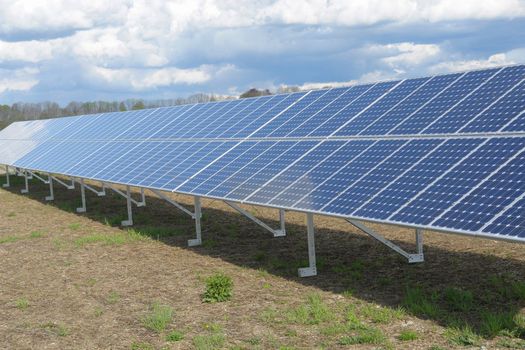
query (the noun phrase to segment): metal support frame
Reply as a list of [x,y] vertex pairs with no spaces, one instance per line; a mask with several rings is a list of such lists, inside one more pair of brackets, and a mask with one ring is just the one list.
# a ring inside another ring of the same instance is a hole
[[52,174],[48,174],[48,181],[49,185],[50,195],[45,197],[45,200],[48,201],[53,201],[54,199],[54,192],[53,183],[53,179],[51,175]]
[[86,212],[87,209],[86,206],[85,187],[84,180],[82,179],[79,180],[80,185],[81,197],[82,202],[82,206],[81,207],[76,209],[77,213],[82,213]]
[[194,197],[194,201],[195,211],[194,216],[196,231],[196,237],[197,238],[188,240],[188,246],[190,247],[197,246],[202,244],[201,225],[201,206],[200,197],[196,196]]
[[99,191],[92,187],[84,183],[84,187],[90,191],[94,193],[98,196],[101,197],[106,195],[105,187],[103,187],[102,191]]
[[30,175],[29,179],[35,178],[39,180],[45,184],[48,184],[49,182],[50,181],[43,178],[35,173],[31,171],[28,171]]
[[416,245],[417,253],[409,253],[404,250],[400,247],[384,237],[378,233],[369,228],[363,224],[355,220],[347,219],[348,222],[365,233],[369,235],[391,249],[404,257],[408,260],[408,263],[415,263],[424,262],[423,243],[423,231],[420,229],[416,229],[415,234]]
[[150,190],[160,198],[166,201],[174,206],[188,215],[193,219],[195,219],[195,214],[189,210],[182,206],[182,205],[171,199],[158,190],[150,189]]
[[127,226],[133,226],[132,205],[131,190],[129,185],[127,185],[126,188],[126,193],[127,207],[128,219],[121,222],[121,225],[126,227]]
[[309,277],[317,275],[316,263],[315,242],[315,235],[313,217],[313,213],[306,213],[307,231],[308,252],[309,262],[309,266],[304,268],[299,268],[298,273],[299,277]]
[[75,189],[75,182],[74,178],[71,178],[71,185],[68,184],[56,177],[52,176],[51,176],[50,180],[53,180],[67,188],[68,190],[72,190]]
[[6,182],[6,183],[2,185],[3,188],[7,188],[10,187],[10,179],[9,166],[7,165],[5,165]]
[[27,171],[24,170],[23,173],[25,186],[20,192],[23,194],[27,194],[29,191],[28,181],[29,179],[27,172]]
[[236,204],[228,201],[224,201],[225,203],[238,212],[254,222],[268,231],[272,233],[274,237],[282,237],[286,236],[285,223],[285,213],[283,209],[280,209],[279,211],[280,229],[274,229],[262,221],[257,218],[253,215]]
[[[138,207],[142,207],[146,205],[145,201],[145,197],[143,189],[141,191],[142,199],[140,202],[135,200],[131,197],[131,192],[127,190],[131,188],[130,187],[129,184],[126,188],[126,193],[123,192],[118,189],[113,187],[109,184],[107,183],[103,183],[105,187],[103,188],[109,188],[123,197],[127,199]],[[105,189],[104,192],[105,194]]]

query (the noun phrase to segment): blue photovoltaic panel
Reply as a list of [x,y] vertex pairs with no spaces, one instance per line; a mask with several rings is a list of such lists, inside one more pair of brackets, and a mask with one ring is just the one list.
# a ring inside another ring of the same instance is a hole
[[[487,178],[475,187],[456,204],[452,206],[438,218],[434,220],[433,225],[440,227],[451,228],[458,228],[464,230],[477,230],[481,228],[496,215],[506,208],[516,198],[525,193],[525,147],[513,158],[508,158],[507,162],[493,175]],[[520,144],[525,145],[525,141]]]
[[420,87],[427,82],[431,78],[422,78],[418,79],[413,79],[404,81],[398,85],[389,93],[368,109],[352,120],[334,135],[336,136],[349,136],[358,134],[387,113],[408,97]]
[[368,217],[381,220],[386,219],[405,203],[415,196],[434,180],[465,157],[471,151],[483,141],[483,139],[451,139],[449,140],[443,139],[440,144],[417,163],[415,163],[411,166],[406,168],[402,175],[374,194],[375,195],[360,206],[352,215],[363,217]]
[[255,192],[285,168],[303,155],[309,150],[319,144],[319,142],[307,141],[295,142],[285,141],[281,141],[271,148],[260,157],[252,161],[261,165],[260,169],[252,175],[247,177],[244,181],[227,195],[228,198],[240,200],[243,199],[250,199],[251,195],[256,194]]
[[[422,140],[404,141],[402,146],[393,151],[389,156],[384,158],[380,161],[369,171],[356,180],[352,182],[346,190],[338,195],[325,206],[321,210],[348,216],[379,191],[402,174],[404,170],[412,164],[418,161],[439,144],[439,140],[432,140],[424,139]],[[400,141],[392,141],[393,144],[398,142]]]
[[466,73],[458,80],[449,86],[422,108],[409,116],[396,126],[393,130],[389,131],[389,134],[416,134],[421,132],[434,123],[437,123],[442,116],[447,114],[450,109],[458,103],[461,105],[462,100],[479,88],[493,76],[498,73],[498,69],[494,69],[485,71]]
[[327,120],[309,134],[308,136],[329,136],[335,133],[340,128],[350,122],[379,99],[391,89],[397,85],[399,81],[394,82],[389,82],[379,83],[375,85],[358,98],[344,108],[328,118]]
[[[290,207],[319,186],[335,172],[342,169],[363,151],[374,143],[371,141],[346,141],[341,146],[341,141],[331,141],[322,143],[327,146],[326,150],[318,147],[306,157],[296,163],[265,186],[260,189],[261,192],[275,193],[266,204],[279,206]],[[300,175],[296,174],[296,170],[303,165],[311,167]],[[299,175],[299,177],[290,182],[289,178]],[[317,161],[317,164],[310,165],[310,160]],[[330,149],[336,149],[331,154]]]
[[448,87],[461,77],[461,74],[453,74],[449,75],[439,76],[431,78],[428,82],[387,113],[359,133],[362,135],[384,135],[389,133],[406,119],[423,108],[434,99],[444,93]]
[[525,227],[525,217],[523,214],[525,211],[525,200],[522,195],[520,200],[513,202],[513,205],[497,216],[494,221],[488,224],[484,231],[496,235],[501,235],[509,237],[522,238],[524,237]]
[[[458,131],[460,132],[493,132],[505,127],[514,117],[525,110],[525,82],[523,81],[518,84],[492,106],[475,118],[473,119]],[[525,131],[524,124],[522,124],[522,128],[516,128],[504,129],[507,131]]]
[[464,159],[451,168],[408,202],[403,207],[399,212],[389,218],[394,221],[425,225],[429,224],[475,186],[493,173],[501,165],[525,146],[525,138],[498,138],[496,139],[487,139],[476,148]]
[[345,191],[351,184],[358,180],[373,168],[386,157],[399,148],[408,141],[400,140],[382,140],[363,145],[360,147],[367,146],[363,149],[359,148],[354,148],[354,144],[349,144],[349,148],[343,151],[349,161],[341,167],[330,172],[330,174],[319,182],[309,186],[311,190],[305,193],[292,207],[297,209],[318,211],[328,204],[341,193]]
[[268,123],[261,128],[253,134],[253,137],[269,137],[274,131],[280,127],[285,123],[296,115],[300,113],[328,92],[325,90],[318,90],[316,91],[312,91],[306,94],[292,106],[286,110],[279,114]]
[[14,123],[0,132],[0,163],[31,170],[201,196],[344,217],[525,241],[523,209],[525,200],[525,65],[407,80],[189,105]]
[[[296,129],[301,127],[304,123],[309,122],[311,118],[323,110],[323,108],[329,105],[337,99],[350,88],[336,88],[328,91],[301,111],[283,121],[275,127],[268,137],[286,137]],[[278,119],[277,117],[274,121]]]
[[[321,143],[314,149],[304,155],[264,186],[259,189],[257,195],[257,200],[263,202],[268,203],[283,190],[296,181],[300,177],[331,155],[340,148],[348,141],[327,141],[322,143]],[[250,172],[255,173],[259,164],[255,164],[252,168]],[[223,186],[230,188],[224,183],[222,183],[219,188],[221,194]]]
[[[421,132],[429,134],[444,133],[452,133],[458,130],[472,119],[489,107],[508,91],[525,78],[525,66],[504,68],[496,74],[482,86],[481,86],[458,105],[448,112],[421,130]],[[478,75],[483,72],[477,72]]]
[[293,137],[304,137],[308,136],[316,129],[339,112],[359,98],[374,87],[373,83],[369,85],[363,85],[350,87],[345,90],[344,93],[327,105],[305,123],[291,132],[291,133],[286,136]]

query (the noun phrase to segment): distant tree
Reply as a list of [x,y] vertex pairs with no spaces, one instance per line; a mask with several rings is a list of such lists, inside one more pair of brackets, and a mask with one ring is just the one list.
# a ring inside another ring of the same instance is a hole
[[137,102],[132,106],[132,110],[140,110],[145,108],[145,105],[143,101],[139,101]]
[[261,96],[271,95],[271,92],[267,89],[263,90],[259,90],[255,88],[252,88],[247,91],[243,93],[238,97],[243,98],[245,98]]
[[126,105],[122,102],[120,102],[119,107],[118,106],[119,111],[127,111]]

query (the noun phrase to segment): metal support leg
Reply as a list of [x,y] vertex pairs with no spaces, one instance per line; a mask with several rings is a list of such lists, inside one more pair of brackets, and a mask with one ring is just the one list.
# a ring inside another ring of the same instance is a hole
[[275,230],[274,235],[274,237],[284,237],[286,236],[285,219],[285,213],[284,209],[280,209],[279,212],[280,226],[280,230]]
[[82,213],[86,212],[86,206],[85,189],[84,180],[82,179],[80,179],[80,186],[82,203],[82,207],[76,209],[77,213]]
[[7,164],[5,167],[6,181],[6,183],[2,185],[3,188],[7,188],[10,187],[10,178],[9,167]]
[[132,207],[131,194],[130,185],[126,186],[127,208],[128,216],[128,220],[122,221],[121,224],[123,226],[132,226],[133,224],[132,211]]
[[23,175],[24,175],[25,188],[20,191],[22,192],[20,193],[25,194],[29,192],[28,181],[29,178],[28,177],[27,171],[24,171]]
[[196,196],[194,198],[195,211],[194,215],[196,230],[196,238],[194,239],[188,240],[188,246],[192,247],[193,246],[197,246],[202,244],[201,229],[201,208],[200,197]]
[[308,249],[309,263],[309,267],[305,268],[299,268],[298,273],[299,277],[308,277],[317,275],[316,264],[315,242],[314,237],[314,230],[313,213],[307,213],[307,231]]
[[359,229],[365,233],[369,235],[394,251],[403,256],[408,260],[408,263],[415,263],[424,262],[423,245],[423,237],[422,230],[417,229],[415,234],[417,250],[417,253],[409,253],[400,247],[384,237],[378,233],[369,228],[363,224],[354,220],[347,219],[348,222]]
[[48,201],[53,201],[54,199],[53,179],[51,175],[52,174],[48,174],[48,181],[49,185],[50,195],[45,197],[45,200]]
[[141,202],[142,206],[145,206],[146,204],[146,199],[145,192],[144,188],[140,188],[142,201]]

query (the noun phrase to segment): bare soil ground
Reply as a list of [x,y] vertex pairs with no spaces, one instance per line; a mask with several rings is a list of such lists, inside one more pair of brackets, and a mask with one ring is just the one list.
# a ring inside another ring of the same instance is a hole
[[[296,269],[307,264],[305,216],[299,213],[287,213],[287,237],[275,238],[219,201],[203,200],[203,247],[187,248],[187,240],[195,235],[192,219],[164,201],[148,195],[146,208],[134,208],[135,227],[131,230],[119,227],[120,221],[126,218],[125,199],[112,193],[100,198],[88,192],[88,212],[81,215],[74,213],[80,202],[80,192],[55,185],[55,202],[44,202],[49,187],[35,180],[31,181],[29,195],[20,195],[22,181],[18,177],[11,188],[0,190],[0,348],[5,349],[360,349],[445,349],[454,348],[525,349],[525,250],[523,245],[429,232],[425,233],[425,263],[413,265],[342,220],[319,216],[315,217],[318,277],[299,279]],[[231,276],[233,283],[233,297],[229,302],[203,303],[206,278],[218,272]],[[414,235],[412,231],[390,226],[369,225],[409,251],[414,250]],[[154,303],[165,305],[173,314],[155,332],[145,322]],[[258,207],[245,207],[258,217],[278,228],[277,211]],[[193,198],[173,195],[174,199],[192,209]],[[167,337],[175,330],[180,336]]]

